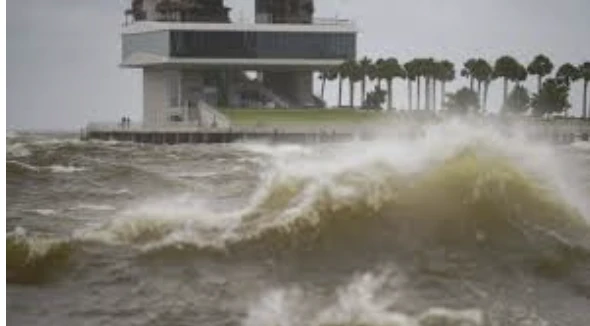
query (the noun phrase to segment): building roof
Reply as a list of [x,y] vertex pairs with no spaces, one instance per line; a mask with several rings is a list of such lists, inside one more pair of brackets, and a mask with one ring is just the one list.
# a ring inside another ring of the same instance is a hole
[[135,34],[159,31],[176,30],[205,31],[231,31],[282,32],[318,32],[341,33],[356,33],[357,29],[355,25],[352,21],[345,20],[325,19],[316,19],[313,24],[265,24],[243,23],[222,23],[168,22],[144,21],[135,22],[125,26],[122,32],[124,34]]

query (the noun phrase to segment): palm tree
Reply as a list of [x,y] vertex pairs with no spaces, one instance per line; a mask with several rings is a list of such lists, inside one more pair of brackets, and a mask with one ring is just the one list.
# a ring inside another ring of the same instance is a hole
[[454,93],[447,94],[447,101],[444,106],[451,112],[462,114],[470,113],[468,111],[475,111],[479,109],[479,106],[477,94],[472,90],[466,87],[465,87]]
[[[571,83],[577,81],[581,77],[580,72],[578,68],[569,63],[564,63],[566,64],[561,65],[556,74],[556,78],[558,82],[562,83],[569,89]],[[567,116],[567,107],[564,112]]]
[[[381,89],[381,79],[379,75],[379,69],[382,67],[378,66],[377,61],[376,62],[371,64],[368,69],[367,74],[368,79],[372,82],[373,81],[377,80],[376,87],[376,89]],[[382,59],[378,59],[381,60],[379,63],[381,65],[383,64]],[[368,100],[368,95],[367,93],[366,98],[367,98],[365,102],[369,101]]]
[[519,64],[516,70],[512,80],[515,82],[516,86],[520,86],[520,83],[526,81],[526,80],[528,76],[527,70],[523,65]]
[[549,78],[544,81],[540,92],[534,95],[531,104],[534,116],[542,116],[546,114],[566,112],[571,106],[568,100],[569,94],[569,86],[562,80],[551,78]]
[[413,97],[412,86],[414,81],[416,81],[418,74],[417,67],[417,63],[416,59],[414,59],[410,61],[405,63],[403,67],[405,71],[407,80],[408,92],[408,110],[413,110]]
[[325,98],[325,90],[326,82],[327,80],[331,81],[335,80],[338,76],[338,71],[334,68],[328,68],[320,73],[319,79],[322,81],[321,88],[321,99],[324,100]]
[[493,73],[493,69],[489,63],[485,60],[480,58],[475,61],[475,63],[473,64],[471,76],[477,81],[477,91],[480,108],[484,108],[482,97],[482,84],[484,84],[484,88],[486,81],[490,80]]
[[487,110],[487,102],[489,90],[489,88],[492,82],[496,79],[497,79],[497,76],[492,71],[492,73],[489,77],[489,78],[484,81],[484,85],[483,104],[482,109],[485,113]]
[[[555,75],[557,81],[563,83],[569,89],[572,83],[581,78],[580,73],[577,67],[569,63],[565,63],[560,66]],[[564,112],[567,116],[567,110],[564,110]]]
[[384,60],[380,66],[377,74],[379,80],[384,79],[387,83],[387,87],[388,101],[387,106],[388,110],[392,110],[392,101],[393,97],[392,90],[392,83],[395,78],[405,78],[406,75],[404,70],[399,63],[397,59],[393,58],[389,58]]
[[348,79],[349,83],[349,92],[350,90],[349,97],[349,103],[350,107],[354,107],[354,80],[356,76],[353,75],[357,74],[357,66],[356,61],[352,60],[351,60],[344,62],[341,66],[341,73],[342,79]]
[[347,78],[346,72],[346,62],[337,67],[338,79],[339,79],[338,84],[338,107],[341,108],[342,106],[342,94],[343,80]]
[[538,93],[541,89],[543,76],[544,77],[548,75],[553,71],[554,66],[550,59],[544,55],[540,54],[534,58],[532,62],[528,65],[527,70],[530,75],[536,75],[538,79]]
[[444,105],[444,101],[446,94],[446,83],[455,80],[455,68],[453,63],[447,60],[444,60],[439,63],[438,72],[439,72],[438,79],[441,83],[441,110]]
[[415,60],[416,79],[417,85],[417,95],[416,97],[417,101],[416,106],[417,110],[421,110],[421,80],[424,75],[425,77],[425,65],[426,59],[423,59],[419,58]]
[[584,62],[584,63],[580,65],[579,69],[580,75],[583,80],[583,99],[582,118],[586,119],[587,117],[588,119],[588,111],[590,111],[587,101],[588,85],[590,81],[590,62]]
[[521,114],[525,113],[528,109],[530,105],[530,97],[528,91],[525,87],[519,85],[515,85],[509,95],[507,99],[506,104],[503,108],[503,110],[516,114]]
[[434,76],[436,72],[436,63],[433,58],[424,59],[423,66],[423,71],[425,79],[425,110],[430,110],[432,101],[431,98],[431,89],[433,82]]
[[496,77],[501,77],[504,79],[503,94],[503,103],[505,103],[507,98],[508,90],[508,80],[514,80],[518,70],[519,64],[513,57],[507,56],[503,56],[496,60],[494,67],[494,73]]
[[[354,62],[351,66],[351,73],[349,77],[350,87],[350,103],[352,108],[354,108],[354,98],[356,83],[363,81],[364,83],[364,76],[362,72],[362,70],[358,63]],[[361,105],[362,107],[362,102]]]
[[371,70],[373,66],[371,61],[368,57],[364,57],[359,63],[358,65],[359,67],[362,80],[361,81],[361,106],[365,104],[364,103],[366,99],[366,78],[371,74]]
[[432,83],[432,101],[431,105],[432,110],[436,112],[437,110],[436,103],[437,105],[437,92],[436,90],[437,82],[440,81],[441,69],[441,65],[439,61],[435,61],[433,66]]
[[580,78],[580,72],[576,67],[569,63],[564,63],[566,64],[561,65],[557,72],[556,73],[556,79],[561,82],[563,82],[566,86],[570,86],[572,82],[574,82]]
[[473,90],[474,86],[474,76],[473,74],[475,65],[476,65],[477,60],[472,58],[472,59],[467,60],[464,64],[463,68],[461,71],[461,76],[469,79],[470,89],[471,90]]
[[373,79],[377,80],[376,86],[380,88],[381,88],[381,84],[383,79],[382,74],[383,68],[384,70],[385,59],[379,58],[374,63],[372,71],[375,75]]

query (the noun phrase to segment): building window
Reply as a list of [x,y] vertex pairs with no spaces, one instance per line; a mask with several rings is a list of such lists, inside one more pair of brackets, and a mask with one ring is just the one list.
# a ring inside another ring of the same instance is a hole
[[355,35],[351,33],[318,33],[296,32],[249,32],[207,31],[171,31],[171,43],[172,56],[181,57],[204,58],[251,58],[274,59],[350,59],[355,57]]

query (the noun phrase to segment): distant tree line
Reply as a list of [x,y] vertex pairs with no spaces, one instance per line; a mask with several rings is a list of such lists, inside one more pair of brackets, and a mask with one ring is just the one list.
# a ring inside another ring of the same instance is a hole
[[[361,90],[360,107],[368,109],[380,109],[385,101],[387,110],[392,110],[393,84],[396,79],[405,80],[407,84],[408,110],[426,110],[435,111],[443,109],[460,113],[475,112],[486,112],[490,84],[500,79],[503,84],[503,100],[502,113],[522,114],[529,113],[535,116],[542,116],[555,113],[566,113],[571,106],[569,99],[569,92],[572,84],[579,81],[583,82],[582,117],[588,118],[590,109],[588,105],[588,86],[590,79],[590,62],[585,62],[577,66],[570,63],[565,63],[555,70],[554,64],[547,56],[539,54],[526,67],[511,56],[502,56],[492,63],[480,58],[468,59],[459,70],[448,60],[436,60],[432,58],[417,58],[403,64],[394,58],[372,60],[366,57],[358,61],[348,61],[337,67],[320,73],[322,82],[321,95],[324,99],[326,81],[338,81],[338,106],[343,107],[342,91],[345,81],[348,81],[349,95],[348,106],[355,107],[355,87],[360,83]],[[455,80],[459,76],[468,80],[468,85],[452,93],[446,93],[446,84]],[[536,76],[537,82],[536,92],[530,94],[527,88],[522,85],[527,79]],[[373,91],[367,92],[367,81],[375,81],[376,85]],[[437,82],[440,87],[440,102],[437,103]]]

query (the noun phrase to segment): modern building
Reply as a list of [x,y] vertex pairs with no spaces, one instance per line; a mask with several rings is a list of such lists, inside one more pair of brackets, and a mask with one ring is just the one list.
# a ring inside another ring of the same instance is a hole
[[325,105],[313,93],[313,72],[326,70],[356,57],[356,28],[350,21],[315,19],[313,0],[255,0],[256,12],[255,22],[231,22],[229,16],[230,8],[225,7],[222,0],[133,0],[130,9],[126,11],[126,22],[122,37],[122,67],[143,69],[143,79],[144,125],[156,126],[180,122],[203,123],[203,107],[271,107],[292,108],[315,107]]

